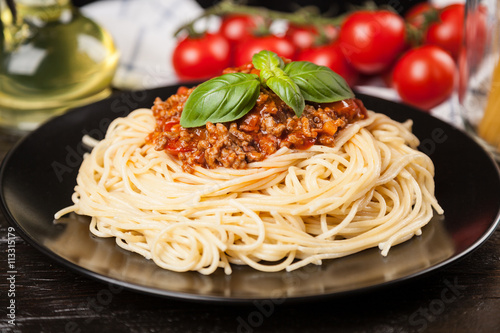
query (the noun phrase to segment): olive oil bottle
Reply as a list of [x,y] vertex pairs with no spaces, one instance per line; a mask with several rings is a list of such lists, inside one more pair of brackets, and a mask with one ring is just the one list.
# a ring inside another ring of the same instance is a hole
[[117,66],[119,55],[109,34],[93,21],[84,16],[67,0],[15,0],[15,11],[10,10],[4,0],[0,0],[2,28],[0,63],[0,127],[17,130],[28,131],[37,127],[40,123],[73,107],[93,102],[106,97],[110,94],[110,84]]

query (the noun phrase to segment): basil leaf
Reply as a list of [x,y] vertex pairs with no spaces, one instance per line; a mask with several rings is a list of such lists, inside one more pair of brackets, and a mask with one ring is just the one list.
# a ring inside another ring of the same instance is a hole
[[264,82],[268,80],[272,76],[274,75],[275,70],[282,70],[285,66],[284,62],[281,57],[280,57],[275,53],[267,50],[263,50],[258,53],[253,55],[252,62],[255,68],[261,71],[260,75]]
[[268,87],[282,99],[286,104],[292,108],[297,116],[300,117],[305,107],[305,101],[300,89],[294,82],[290,77],[283,73],[283,75],[271,77],[267,82]]
[[181,116],[180,123],[184,128],[203,126],[209,121],[215,123],[232,121],[241,118],[251,110],[255,104],[260,92],[260,83],[257,75],[253,74],[237,73],[229,73],[209,80],[201,84],[193,90],[186,102]]
[[344,79],[339,75],[327,67],[323,66],[319,66],[310,62],[300,61],[296,61],[286,65],[284,70],[293,81],[298,85],[305,100],[321,103],[328,102],[333,102],[349,98],[353,98],[354,94]]

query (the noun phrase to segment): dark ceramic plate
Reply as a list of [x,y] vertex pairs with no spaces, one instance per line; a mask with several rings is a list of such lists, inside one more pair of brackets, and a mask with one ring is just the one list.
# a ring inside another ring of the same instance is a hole
[[74,110],[45,124],[22,140],[7,156],[3,162],[0,177],[2,208],[7,219],[26,240],[39,250],[61,264],[98,280],[115,283],[133,290],[158,295],[192,300],[230,302],[250,302],[254,300],[274,298],[294,300],[309,300],[363,291],[404,281],[428,273],[453,262],[480,246],[494,230],[499,221],[500,199],[500,179],[497,166],[482,148],[464,133],[441,121],[413,108],[374,97],[358,94],[368,108],[386,114],[400,122],[410,118],[414,120],[414,131],[421,141],[421,149],[431,157],[436,167],[436,195],[445,212],[444,216],[437,216],[423,229],[423,235],[392,248],[387,257],[382,257],[377,249],[370,249],[344,258],[326,261],[320,266],[311,265],[293,272],[265,273],[257,272],[248,267],[234,267],[232,275],[226,276],[220,270],[208,277],[195,272],[179,273],[162,270],[139,255],[127,252],[118,247],[112,239],[97,239],[88,232],[88,218],[79,216],[69,218],[67,223],[53,224],[53,213],[70,204],[75,180],[84,150],[81,144],[82,135],[88,134],[101,139],[110,121],[139,107],[150,107],[156,95],[165,98],[176,92],[177,87],[168,87],[148,91],[118,94],[101,102]]

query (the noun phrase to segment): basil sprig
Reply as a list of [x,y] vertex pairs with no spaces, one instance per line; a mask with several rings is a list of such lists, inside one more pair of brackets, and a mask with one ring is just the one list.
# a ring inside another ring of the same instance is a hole
[[260,86],[267,87],[275,93],[300,117],[305,107],[305,100],[320,103],[333,102],[353,97],[354,94],[346,82],[341,76],[324,66],[319,66],[309,62],[298,61],[286,64],[278,55],[270,51],[265,50],[253,55],[252,62],[254,67],[260,71],[260,77],[254,74],[237,73],[225,74],[207,81],[196,87],[186,101],[179,123],[185,128],[203,126],[208,122],[217,123],[233,121],[243,117],[254,107],[260,92]]

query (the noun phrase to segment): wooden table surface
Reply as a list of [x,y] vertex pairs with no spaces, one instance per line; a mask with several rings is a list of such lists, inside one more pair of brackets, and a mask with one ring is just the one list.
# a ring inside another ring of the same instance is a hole
[[[500,229],[496,231],[481,247],[460,261],[423,277],[385,288],[364,293],[329,299],[316,302],[275,304],[263,302],[244,305],[231,305],[200,303],[150,296],[98,282],[67,269],[40,253],[15,233],[9,234],[9,224],[2,214],[0,220],[0,259],[2,274],[0,282],[0,332],[349,332],[369,332],[386,333],[409,332],[500,332]],[[2,159],[18,138],[3,133],[0,137],[0,158]],[[9,245],[15,243],[16,274],[12,277],[8,268]],[[10,305],[15,300],[15,311]]]

